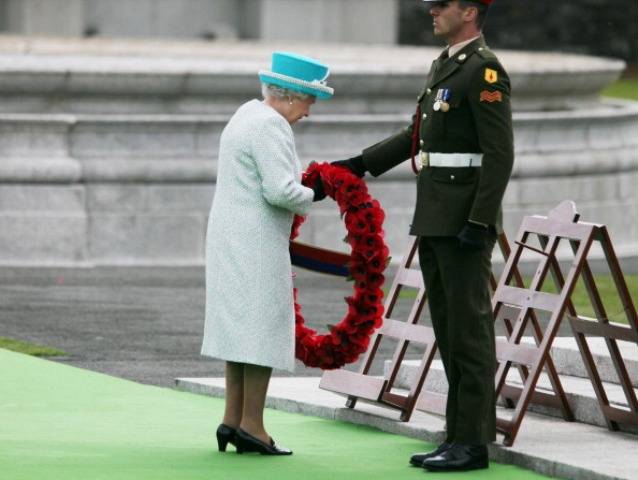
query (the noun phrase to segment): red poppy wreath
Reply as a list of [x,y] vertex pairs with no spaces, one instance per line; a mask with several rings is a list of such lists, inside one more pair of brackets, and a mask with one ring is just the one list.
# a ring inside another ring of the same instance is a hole
[[[325,370],[339,368],[346,364],[354,362],[367,349],[372,333],[382,325],[383,305],[383,273],[389,260],[389,250],[384,241],[383,222],[385,215],[380,203],[369,195],[365,182],[345,168],[325,163],[321,164],[313,163],[303,175],[302,184],[312,187],[320,176],[326,194],[337,202],[348,233],[345,240],[351,247],[349,267],[350,277],[354,281],[353,295],[345,298],[348,308],[346,315],[340,323],[330,327],[330,333],[322,335],[307,327],[297,300],[297,288],[294,289],[296,332],[296,357],[309,367],[317,367]],[[291,240],[297,236],[304,217],[296,216],[292,227]]]

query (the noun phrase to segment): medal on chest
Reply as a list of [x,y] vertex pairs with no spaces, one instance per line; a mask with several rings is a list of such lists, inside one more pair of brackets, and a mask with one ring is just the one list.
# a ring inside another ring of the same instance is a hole
[[448,102],[450,98],[451,94],[450,89],[444,88],[442,89],[438,89],[433,107],[433,110],[437,112],[441,111],[442,112],[448,112],[450,107]]

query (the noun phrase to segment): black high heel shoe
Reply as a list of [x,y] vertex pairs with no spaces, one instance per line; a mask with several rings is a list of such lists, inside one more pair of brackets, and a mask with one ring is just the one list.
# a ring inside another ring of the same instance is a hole
[[237,453],[241,454],[245,452],[256,452],[262,455],[291,455],[293,452],[289,449],[277,446],[272,438],[270,438],[270,444],[265,443],[241,429],[237,429],[236,442]]
[[237,430],[224,424],[220,424],[217,429],[216,434],[218,445],[218,450],[225,453],[228,442],[236,446],[236,440]]

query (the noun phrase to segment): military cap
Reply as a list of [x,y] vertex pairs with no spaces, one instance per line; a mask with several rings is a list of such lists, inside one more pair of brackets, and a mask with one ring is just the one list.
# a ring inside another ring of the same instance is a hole
[[[484,5],[489,6],[492,4],[493,0],[467,0],[475,3],[479,3]],[[424,2],[437,3],[445,3],[451,0],[423,0]]]

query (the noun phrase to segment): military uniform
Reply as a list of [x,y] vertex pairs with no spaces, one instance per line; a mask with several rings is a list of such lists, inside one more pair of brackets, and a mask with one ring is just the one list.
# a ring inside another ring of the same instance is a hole
[[[481,35],[447,59],[445,53],[433,62],[426,84],[418,99],[418,109],[411,126],[362,152],[363,165],[375,177],[409,158],[417,146],[416,160],[423,165],[417,179],[417,201],[410,233],[420,237],[419,257],[428,296],[432,321],[450,387],[446,411],[447,441],[466,444],[485,444],[495,439],[495,402],[494,383],[495,365],[494,326],[489,289],[491,258],[497,232],[502,231],[501,203],[513,165],[513,142],[509,77]],[[490,232],[483,247],[478,249],[462,249],[457,236],[469,222],[487,227]]]

